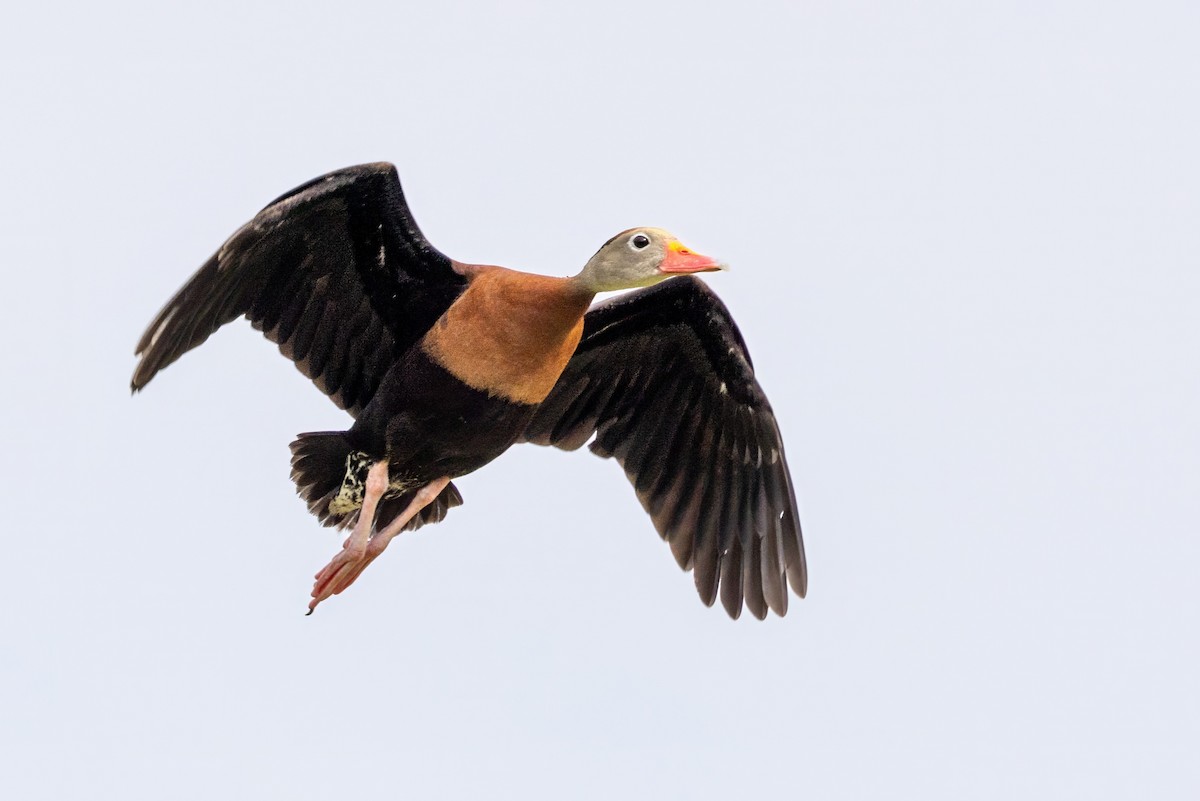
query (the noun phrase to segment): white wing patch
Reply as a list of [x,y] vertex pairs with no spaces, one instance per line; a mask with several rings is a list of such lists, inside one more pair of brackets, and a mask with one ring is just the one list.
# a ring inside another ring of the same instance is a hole
[[164,318],[155,331],[151,338],[146,350],[152,349],[172,319],[179,310],[180,306],[174,306]]

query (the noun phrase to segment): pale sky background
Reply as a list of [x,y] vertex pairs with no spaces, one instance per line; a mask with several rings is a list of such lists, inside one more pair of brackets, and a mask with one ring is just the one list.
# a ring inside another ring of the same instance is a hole
[[[0,42],[4,383],[4,610],[0,614],[0,788],[12,799],[561,799],[1200,798],[1200,4],[1072,2],[446,4],[205,4],[192,9],[114,2],[26,4],[6,12]],[[709,281],[736,316],[780,420],[800,497],[811,571],[810,598],[765,624],[703,607],[612,462],[525,446],[459,483],[468,502],[441,525],[400,539],[351,591],[303,617],[312,575],[341,545],[294,497],[286,447],[296,432],[348,426],[348,420],[245,322],[230,326],[130,399],[133,344],[159,307],[229,234],[280,192],[328,170],[369,160],[394,160],[425,234],[452,257],[571,274],[616,230],[658,224],[735,267]]]

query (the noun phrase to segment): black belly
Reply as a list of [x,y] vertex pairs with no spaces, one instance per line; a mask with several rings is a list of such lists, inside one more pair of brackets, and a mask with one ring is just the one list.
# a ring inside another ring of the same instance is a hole
[[418,347],[413,347],[386,375],[377,392],[348,433],[352,446],[375,458],[389,457],[391,479],[408,484],[424,483],[443,476],[458,477],[474,471],[498,457],[513,444],[525,429],[537,406],[515,402],[472,388],[435,363]]

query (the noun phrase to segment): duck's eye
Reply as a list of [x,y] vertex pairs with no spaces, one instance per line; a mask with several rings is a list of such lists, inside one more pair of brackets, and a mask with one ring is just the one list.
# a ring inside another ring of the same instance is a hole
[[640,250],[646,248],[650,243],[650,238],[643,234],[637,234],[630,239],[629,242],[631,247],[636,250]]

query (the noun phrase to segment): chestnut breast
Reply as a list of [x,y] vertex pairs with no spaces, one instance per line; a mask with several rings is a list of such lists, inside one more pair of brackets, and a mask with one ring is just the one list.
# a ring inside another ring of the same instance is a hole
[[433,360],[469,386],[519,403],[538,404],[549,394],[575,350],[582,336],[583,318],[592,296],[578,294],[566,279],[532,275],[496,267],[475,270],[470,285],[427,333],[419,345]]

